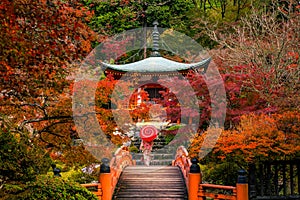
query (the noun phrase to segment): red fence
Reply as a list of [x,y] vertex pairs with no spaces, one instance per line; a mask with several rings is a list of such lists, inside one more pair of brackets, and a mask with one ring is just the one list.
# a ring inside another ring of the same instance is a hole
[[128,150],[127,148],[120,148],[115,152],[114,156],[110,162],[109,161],[108,159],[103,159],[102,162],[100,170],[99,183],[82,184],[82,186],[88,188],[89,190],[94,189],[94,191],[92,191],[99,199],[104,200],[111,200],[114,190],[119,178],[121,173],[125,167],[131,165],[135,165],[135,161],[132,160],[132,156]]
[[182,146],[177,149],[177,151],[173,165],[178,166],[182,171],[184,177],[186,181],[189,195],[189,200],[205,200],[206,197],[211,198],[215,200],[248,200],[248,184],[246,181],[246,174],[244,170],[239,171],[239,175],[238,180],[236,187],[211,184],[206,184],[202,183],[202,177],[199,164],[198,166],[198,160],[194,159],[190,160],[188,157],[188,153],[186,149]]

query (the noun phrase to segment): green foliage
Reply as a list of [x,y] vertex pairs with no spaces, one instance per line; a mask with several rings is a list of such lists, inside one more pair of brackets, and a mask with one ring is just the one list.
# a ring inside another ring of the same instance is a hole
[[[33,139],[29,137],[26,130],[20,131],[12,124],[7,122],[6,118],[2,118],[0,130],[0,143],[1,147],[0,152],[0,178],[2,186],[3,187],[0,193],[0,199],[7,199],[11,200],[18,199],[36,200],[49,199],[49,197],[52,199],[79,199],[83,200],[88,199],[97,199],[93,195],[74,181],[81,183],[86,182],[90,182],[93,180],[97,180],[98,174],[87,175],[80,171],[71,170],[67,173],[70,175],[63,178],[56,178],[51,176],[41,175],[42,174],[46,174],[49,170],[51,162],[52,162],[48,154],[41,148],[38,145]],[[67,179],[73,180],[69,182]]]
[[0,154],[0,179],[5,180],[22,182],[34,180],[38,174],[46,174],[51,164],[51,160],[48,154],[43,149],[39,147],[37,143],[30,139],[25,131],[16,133],[6,127],[0,127],[0,147],[1,145]]
[[130,0],[126,1],[122,0],[107,1],[83,0],[84,4],[94,11],[95,15],[91,21],[90,25],[94,30],[102,35],[106,35],[110,36],[117,33],[127,30],[141,27],[146,24],[151,27],[153,22],[157,19],[160,24],[160,26],[165,28],[170,27],[177,29],[183,29],[186,25],[187,17],[187,13],[192,9],[194,5],[191,0],[175,0],[163,2],[159,0],[137,1]]
[[36,181],[27,183],[21,186],[17,186],[5,185],[4,188],[6,195],[0,195],[1,199],[10,200],[46,200],[50,199],[69,200],[97,200],[97,197],[85,188],[74,182],[68,181],[58,177],[47,176],[43,175],[44,176],[38,176]]
[[216,184],[226,185],[230,185],[235,186],[236,184],[237,179],[238,175],[237,173],[240,169],[238,165],[237,165],[233,162],[225,162],[218,164],[214,163],[210,163],[206,165],[201,165],[201,168],[203,176],[203,181],[206,182]]
[[174,134],[169,134],[165,135],[165,139],[167,145],[168,144],[174,139],[176,135]]
[[174,125],[162,131],[163,133],[163,134],[166,144],[169,144],[175,137],[177,133],[178,129],[180,129],[182,126],[178,124],[177,124],[175,125]]
[[205,0],[195,0],[194,2],[195,6],[193,10],[188,13],[190,28],[186,34],[193,38],[202,45],[211,49],[218,47],[218,42],[212,39],[210,34],[208,33],[208,29],[211,29],[217,32],[224,34],[228,33],[230,35],[233,28],[241,23],[241,19],[247,17],[254,12],[264,12],[273,9],[273,11],[277,9],[279,5],[274,4],[275,1],[269,0],[260,1],[256,0],[213,0],[209,1]]
[[4,197],[2,195],[6,193],[17,193],[22,191],[23,190],[21,185],[8,184],[4,184],[2,190],[1,194],[0,192],[0,197]]
[[138,153],[139,151],[139,149],[135,146],[134,145],[130,147],[129,150],[131,152]]
[[[99,168],[92,173],[93,174],[88,174],[83,172],[80,170],[70,170],[69,173],[68,180],[82,184],[86,183],[90,183],[94,181],[98,181],[100,173],[100,168]],[[62,175],[63,178],[65,176],[63,172]]]
[[180,126],[182,125],[177,124],[177,125],[172,126],[167,129],[167,131],[170,131],[177,130],[182,127]]

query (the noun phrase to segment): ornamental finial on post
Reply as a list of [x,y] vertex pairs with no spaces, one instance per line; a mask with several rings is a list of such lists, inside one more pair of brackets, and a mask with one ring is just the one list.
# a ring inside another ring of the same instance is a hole
[[238,171],[238,178],[236,186],[237,196],[236,200],[248,200],[249,198],[248,184],[247,177],[247,172],[244,170],[242,169]]
[[109,163],[110,165],[109,161],[110,162],[108,158],[103,158],[101,161],[102,163],[100,167],[100,173],[110,173],[110,166]]
[[159,22],[158,24],[157,20],[156,19],[153,23],[154,27],[152,35],[153,39],[153,51],[151,56],[154,57],[159,57],[161,56],[159,52],[159,45],[160,35],[158,29]]
[[199,162],[197,158],[193,158],[191,159],[192,165],[190,167],[190,173],[200,173],[201,169],[200,171],[200,167],[198,163],[199,163]]
[[56,167],[56,164],[52,164],[52,165],[54,176],[59,177],[61,177],[61,173],[60,175],[61,170],[60,169]]
[[247,175],[246,177],[247,173],[244,169],[242,169],[238,171],[238,178],[237,183],[244,184],[248,183],[247,180]]

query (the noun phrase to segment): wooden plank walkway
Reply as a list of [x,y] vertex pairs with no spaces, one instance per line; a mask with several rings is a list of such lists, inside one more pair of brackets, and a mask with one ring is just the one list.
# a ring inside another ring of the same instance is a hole
[[187,193],[186,188],[181,172],[178,167],[168,166],[127,166],[123,171],[121,175],[113,196],[113,199],[123,200],[127,199],[146,200],[146,199],[165,200],[171,199],[172,200],[183,200],[187,199]]

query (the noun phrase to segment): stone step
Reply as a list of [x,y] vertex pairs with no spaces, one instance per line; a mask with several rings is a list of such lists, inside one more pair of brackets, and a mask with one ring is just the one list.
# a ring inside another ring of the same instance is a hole
[[176,149],[171,146],[164,146],[163,148],[155,149],[153,149],[153,152],[158,153],[162,153],[175,154],[176,153]]
[[[166,145],[166,139],[165,141],[164,136],[158,136],[158,138],[154,140],[154,142],[153,149],[160,148],[161,148]],[[139,148],[141,143],[141,139],[137,139],[131,143],[135,144],[133,145],[136,146],[138,148]]]
[[[163,153],[161,154],[153,152],[152,154],[151,152],[151,158],[150,165],[163,165],[168,166],[166,165],[171,165],[173,160],[174,160],[174,155],[172,154],[167,154]],[[136,160],[136,165],[144,165],[144,162],[142,160],[143,155],[142,153],[138,153],[136,154],[131,154],[133,155],[133,159]]]
[[[167,145],[163,143],[154,143],[152,148],[155,149],[168,148],[168,149],[171,148],[175,148],[170,145]],[[132,144],[135,146],[139,149],[140,147],[140,142],[139,144],[135,145],[137,144]]]
[[[174,159],[174,155],[173,154],[163,153],[158,153],[155,152],[151,153],[151,155],[152,159],[157,160],[173,159]],[[132,154],[134,160],[141,159],[143,157],[143,153],[135,153],[137,154]]]
[[[172,165],[172,161],[173,161],[172,159],[168,159],[166,160],[151,160],[150,162],[150,166],[155,166],[159,165],[168,166]],[[136,165],[144,165],[144,162],[141,160],[136,160]]]

